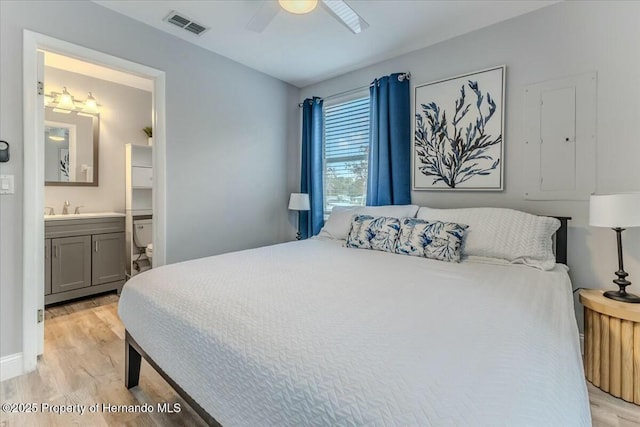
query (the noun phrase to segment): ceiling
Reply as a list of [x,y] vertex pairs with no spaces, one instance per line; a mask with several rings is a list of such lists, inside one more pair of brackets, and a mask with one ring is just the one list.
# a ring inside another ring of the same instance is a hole
[[[174,0],[155,1],[143,0],[93,0],[96,3],[250,67],[299,87],[303,87],[366,66],[443,41],[552,4],[557,1],[500,0],[496,1],[348,0],[349,5],[370,24],[370,28],[357,35],[353,34],[321,7],[306,15],[294,15],[281,10],[261,34],[247,30],[245,26],[261,6],[261,1],[249,0],[204,1]],[[164,21],[172,9],[211,29],[198,36]]]

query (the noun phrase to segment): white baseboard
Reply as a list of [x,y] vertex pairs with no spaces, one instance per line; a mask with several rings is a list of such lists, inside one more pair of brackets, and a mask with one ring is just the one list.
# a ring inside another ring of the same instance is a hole
[[585,334],[581,333],[579,335],[580,343],[580,347],[581,353],[584,357],[584,335]]
[[0,358],[0,381],[8,380],[9,379],[21,375],[23,372],[23,358],[22,353],[15,353],[17,354],[8,355]]

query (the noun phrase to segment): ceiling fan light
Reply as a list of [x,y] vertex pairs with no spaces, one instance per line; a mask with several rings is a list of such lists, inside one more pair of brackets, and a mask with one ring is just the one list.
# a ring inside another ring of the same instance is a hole
[[48,138],[53,141],[60,142],[65,140],[66,138],[66,133],[64,129],[60,128],[49,128],[48,131]]
[[316,0],[278,0],[281,7],[286,11],[295,14],[304,14],[308,13],[312,11],[316,8],[318,1]]

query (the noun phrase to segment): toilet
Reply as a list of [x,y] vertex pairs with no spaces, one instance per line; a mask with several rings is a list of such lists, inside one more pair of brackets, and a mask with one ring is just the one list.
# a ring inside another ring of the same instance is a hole
[[148,259],[150,264],[152,263],[153,251],[153,247],[152,240],[153,236],[152,219],[142,219],[133,221],[134,237],[134,241],[136,245],[140,248],[145,248],[145,253]]

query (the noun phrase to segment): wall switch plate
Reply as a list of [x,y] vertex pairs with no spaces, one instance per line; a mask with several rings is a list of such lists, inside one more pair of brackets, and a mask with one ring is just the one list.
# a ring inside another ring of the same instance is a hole
[[4,195],[5,194],[13,194],[15,193],[14,186],[14,175],[0,175],[0,194]]

